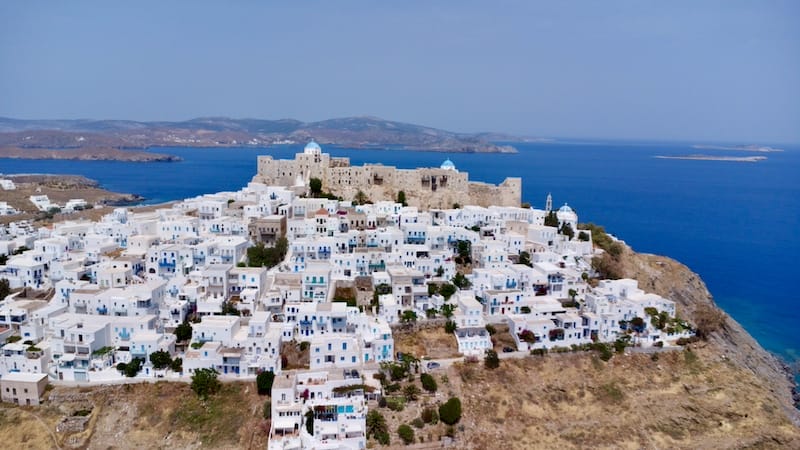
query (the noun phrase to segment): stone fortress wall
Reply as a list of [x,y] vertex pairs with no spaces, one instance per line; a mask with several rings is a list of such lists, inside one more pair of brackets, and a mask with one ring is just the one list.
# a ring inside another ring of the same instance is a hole
[[269,156],[258,156],[258,171],[252,181],[266,184],[291,187],[308,186],[310,178],[320,178],[324,190],[348,200],[354,199],[360,189],[370,201],[395,200],[399,191],[405,192],[407,204],[423,209],[438,208],[451,208],[454,204],[488,206],[519,206],[521,202],[521,178],[507,178],[499,185],[469,181],[467,173],[458,171],[449,159],[439,168],[398,169],[394,167],[377,164],[368,164],[361,166],[351,166],[348,158],[334,158],[322,152],[318,144],[312,141],[306,147],[303,153],[297,154],[294,160],[276,160]]

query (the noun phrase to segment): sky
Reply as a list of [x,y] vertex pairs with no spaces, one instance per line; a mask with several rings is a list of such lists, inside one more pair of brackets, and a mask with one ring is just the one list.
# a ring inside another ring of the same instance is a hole
[[204,116],[275,119],[288,118],[311,121],[350,116],[372,116],[464,132],[492,131],[544,137],[605,138],[763,143],[800,143],[800,2],[794,1],[518,1],[423,1],[381,2],[359,1],[228,2],[196,1],[18,1],[0,1],[0,116],[30,119],[76,119],[182,120]]

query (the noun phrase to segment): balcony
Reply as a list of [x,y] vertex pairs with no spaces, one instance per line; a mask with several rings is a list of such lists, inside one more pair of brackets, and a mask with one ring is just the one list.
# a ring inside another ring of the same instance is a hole
[[176,267],[176,263],[174,262],[169,262],[165,260],[161,260],[160,262],[159,260],[159,267],[166,268],[170,268],[174,269]]

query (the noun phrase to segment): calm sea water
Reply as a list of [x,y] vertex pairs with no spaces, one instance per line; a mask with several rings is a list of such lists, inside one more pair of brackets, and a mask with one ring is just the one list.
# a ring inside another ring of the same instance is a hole
[[[449,157],[460,170],[469,172],[471,179],[496,183],[508,176],[523,176],[523,200],[541,208],[548,192],[552,193],[556,207],[566,202],[578,212],[581,221],[597,222],[639,251],[666,255],[679,260],[701,275],[720,306],[741,323],[764,347],[791,360],[800,359],[799,306],[800,296],[794,285],[799,276],[793,264],[800,251],[800,147],[785,147],[785,152],[768,154],[768,160],[756,163],[672,160],[656,159],[652,156],[699,153],[686,143],[578,143],[516,144],[519,154],[453,154],[388,150],[359,150],[329,147],[323,149],[335,156],[349,156],[352,163],[378,162],[403,168],[436,166]],[[150,204],[243,187],[256,172],[256,156],[269,153],[277,158],[291,158],[302,146],[282,146],[268,149],[237,148],[221,149],[166,148],[157,150],[181,156],[185,160],[175,163],[149,163],[0,160],[0,173],[71,173],[97,179],[106,189],[143,195]]]

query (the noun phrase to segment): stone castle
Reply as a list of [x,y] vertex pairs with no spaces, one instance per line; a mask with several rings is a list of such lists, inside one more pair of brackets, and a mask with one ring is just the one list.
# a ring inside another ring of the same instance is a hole
[[376,164],[366,164],[362,166],[351,166],[349,158],[334,157],[322,152],[321,147],[312,140],[305,148],[303,152],[296,155],[294,160],[276,160],[269,156],[258,156],[258,171],[252,181],[270,185],[292,187],[307,187],[311,178],[319,178],[322,182],[322,189],[347,200],[353,200],[360,190],[370,201],[396,200],[399,192],[404,192],[407,204],[424,209],[448,209],[454,205],[505,206],[521,206],[521,178],[516,177],[506,178],[500,185],[469,181],[467,172],[459,172],[451,161],[447,160],[438,168],[399,169],[395,167]]

